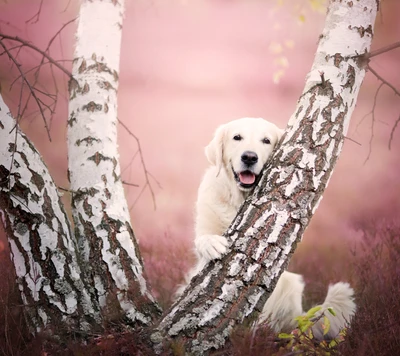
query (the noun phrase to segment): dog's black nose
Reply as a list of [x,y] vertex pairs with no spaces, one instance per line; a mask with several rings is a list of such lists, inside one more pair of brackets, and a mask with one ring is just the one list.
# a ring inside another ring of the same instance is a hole
[[249,166],[253,165],[253,164],[257,163],[258,159],[258,157],[256,153],[251,151],[246,151],[242,154],[241,158],[242,162]]

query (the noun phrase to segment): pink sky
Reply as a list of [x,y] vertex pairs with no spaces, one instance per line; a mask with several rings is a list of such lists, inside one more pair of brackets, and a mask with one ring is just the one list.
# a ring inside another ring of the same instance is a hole
[[[280,7],[273,1],[240,0],[222,1],[167,0],[137,1],[129,0],[127,4],[122,43],[119,100],[119,118],[126,123],[140,140],[148,169],[161,184],[162,190],[154,184],[157,206],[155,212],[148,190],[132,209],[132,221],[140,241],[155,241],[168,230],[173,240],[190,242],[193,237],[193,210],[197,187],[207,163],[203,151],[217,125],[244,116],[262,117],[284,128],[293,111],[303,87],[305,76],[311,66],[319,35],[323,25],[324,15],[311,12],[305,0],[294,1],[295,6]],[[354,216],[362,216],[375,211],[389,211],[399,204],[400,130],[396,132],[392,149],[388,151],[388,141],[391,129],[400,112],[400,102],[387,87],[382,90],[378,103],[371,157],[364,165],[368,153],[371,121],[369,116],[360,124],[361,118],[371,110],[374,93],[379,83],[369,73],[360,94],[348,136],[362,145],[349,141],[345,143],[343,152],[322,202],[305,236],[305,240],[329,241],[347,233],[349,224]],[[39,0],[11,0],[0,4],[1,31],[27,38],[43,49],[61,25],[76,16],[78,1],[57,1],[45,2],[39,21],[35,24],[24,23],[38,10]],[[60,103],[54,123],[51,143],[47,141],[41,120],[38,116],[24,120],[23,127],[40,150],[59,184],[66,186],[66,154],[65,131],[67,117],[65,97]],[[394,1],[385,1],[383,5],[384,24],[378,22],[374,48],[389,44],[399,38],[400,24],[394,15],[400,13],[400,5]],[[373,59],[373,67],[400,89],[400,49]],[[51,54],[56,58],[72,58],[74,24],[63,31],[62,42],[56,40]],[[121,129],[120,143],[122,169],[126,168],[136,150],[135,142]],[[136,158],[136,163],[126,169],[123,179],[143,185],[143,174]],[[273,83],[273,75],[279,68],[275,62],[281,55],[286,57],[288,65],[279,84]],[[0,61],[0,79],[10,80],[9,67],[3,57]],[[17,90],[9,94],[3,89],[7,102],[15,109]],[[134,201],[139,189],[131,187],[127,189],[130,205]],[[22,55],[21,60],[30,65],[35,62],[30,55]],[[278,55],[271,50],[282,44],[283,52]],[[302,24],[297,20],[303,10],[306,21]],[[284,43],[293,43],[293,49]],[[302,4],[302,9],[295,7]]]

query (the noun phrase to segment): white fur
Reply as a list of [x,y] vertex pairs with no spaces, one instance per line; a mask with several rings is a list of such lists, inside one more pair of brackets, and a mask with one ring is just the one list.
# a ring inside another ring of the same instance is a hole
[[[330,339],[335,338],[342,328],[349,324],[356,311],[356,305],[353,299],[354,295],[354,291],[348,283],[339,282],[330,286],[329,285],[328,293],[320,311],[315,315],[318,316],[323,313],[330,321],[330,329],[324,338],[322,329],[323,317],[314,326],[312,330],[314,335],[317,339],[324,339],[322,338]],[[334,316],[328,311],[328,307],[331,307],[334,311],[336,315]]]
[[[196,205],[195,244],[198,261],[195,267],[189,273],[185,282],[189,283],[192,277],[201,271],[210,260],[219,258],[227,251],[228,241],[223,235],[235,217],[242,203],[252,191],[254,187],[243,186],[238,179],[240,172],[249,171],[255,175],[259,175],[284,131],[273,124],[260,118],[243,118],[220,126],[216,131],[213,139],[204,151],[211,165],[207,170],[199,187],[198,198]],[[295,317],[303,314],[302,303],[302,294],[305,286],[302,276],[284,271],[281,276],[273,292],[267,301],[259,318],[258,325],[266,321],[277,332],[284,331],[289,332],[296,327]],[[330,287],[327,298],[323,305],[324,311],[328,306],[332,306],[337,314],[336,318],[329,314],[331,322],[331,330],[329,335],[335,336],[340,330],[351,318],[355,311],[355,305],[352,299],[354,291],[347,284],[339,283]],[[242,157],[244,152],[250,152],[258,156],[258,161],[250,166],[245,164]],[[185,286],[178,290],[177,295],[181,294]],[[319,333],[316,326],[315,334],[322,337]]]

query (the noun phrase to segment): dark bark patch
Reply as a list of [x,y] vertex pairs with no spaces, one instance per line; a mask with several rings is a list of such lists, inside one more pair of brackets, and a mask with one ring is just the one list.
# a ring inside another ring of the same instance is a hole
[[9,182],[9,178],[10,172],[5,166],[1,165],[0,166],[0,187],[3,188],[7,188]]
[[371,36],[372,38],[373,36],[373,30],[371,25],[365,28],[362,26],[353,26],[349,25],[348,28],[351,30],[355,29],[359,34],[362,39],[366,34]]
[[334,64],[338,69],[341,63],[344,59],[344,58],[340,53],[336,53],[334,56]]
[[111,198],[111,194],[109,190],[107,189],[109,188],[105,188],[104,191],[104,193],[107,199],[110,199]]
[[99,165],[101,161],[111,161],[113,160],[109,157],[105,156],[99,152],[97,152],[92,156],[88,157],[88,160],[93,161],[97,166]]
[[78,69],[78,73],[81,74],[86,70],[87,66],[86,60],[84,59],[83,58],[81,64]]
[[[28,200],[30,193],[30,189],[26,186],[20,182],[19,178],[16,178],[16,180],[11,189],[10,192],[13,195],[24,200],[25,204],[28,204]],[[14,173],[14,177],[16,177],[19,175],[15,174]]]
[[86,214],[89,218],[93,217],[92,207],[88,201],[88,200],[87,196],[83,201],[83,205],[82,205],[84,210]]
[[69,127],[72,127],[74,123],[78,122],[77,121],[75,114],[75,113],[76,112],[72,111],[68,120],[67,123]]
[[75,144],[78,146],[80,146],[81,143],[86,143],[86,146],[92,146],[93,142],[102,142],[99,139],[94,137],[88,136],[89,137],[84,137],[86,138],[76,140]]
[[116,91],[114,87],[113,87],[109,81],[98,81],[97,83],[100,88],[107,90],[107,91],[112,90]]
[[119,76],[117,71],[115,69],[113,72],[113,77],[116,82],[118,82]]
[[32,175],[30,180],[32,184],[33,184],[37,187],[40,192],[42,191],[45,185],[45,183],[42,177],[38,173],[33,170],[29,169]]
[[353,66],[349,65],[347,71],[347,80],[345,84],[344,83],[343,88],[350,88],[350,93],[352,92],[354,84],[355,84],[355,70]]
[[76,98],[76,93],[79,91],[80,87],[78,81],[74,78],[72,76],[68,83],[68,91],[70,95],[70,100]]
[[82,110],[85,110],[89,112],[101,111],[102,109],[102,105],[100,104],[95,103],[94,101],[91,101],[85,105],[82,106]]
[[86,81],[84,85],[81,93],[84,94],[88,93],[90,91],[90,87],[88,83]]
[[81,189],[75,192],[74,193],[72,197],[72,203],[75,208],[76,206],[76,204],[85,199],[86,196],[88,195],[92,197],[94,197],[99,191],[96,189],[92,187],[93,188],[85,189]]
[[53,224],[52,220],[55,216],[55,214],[52,205],[52,201],[49,195],[48,194],[47,189],[45,189],[43,195],[43,204],[42,209],[43,207],[43,212],[47,225],[53,229]]

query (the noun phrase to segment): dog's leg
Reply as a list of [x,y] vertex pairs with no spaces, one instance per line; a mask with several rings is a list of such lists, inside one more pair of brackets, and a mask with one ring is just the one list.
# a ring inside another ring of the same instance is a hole
[[296,322],[294,318],[303,314],[302,303],[302,296],[305,285],[302,275],[284,271],[279,279],[273,292],[265,304],[257,322],[258,325],[266,322],[275,332],[291,332],[296,326]]
[[227,250],[228,244],[228,240],[224,236],[216,235],[204,235],[196,237],[195,242],[196,251],[201,259],[203,258],[209,261],[215,259],[220,258],[222,254],[224,254]]

